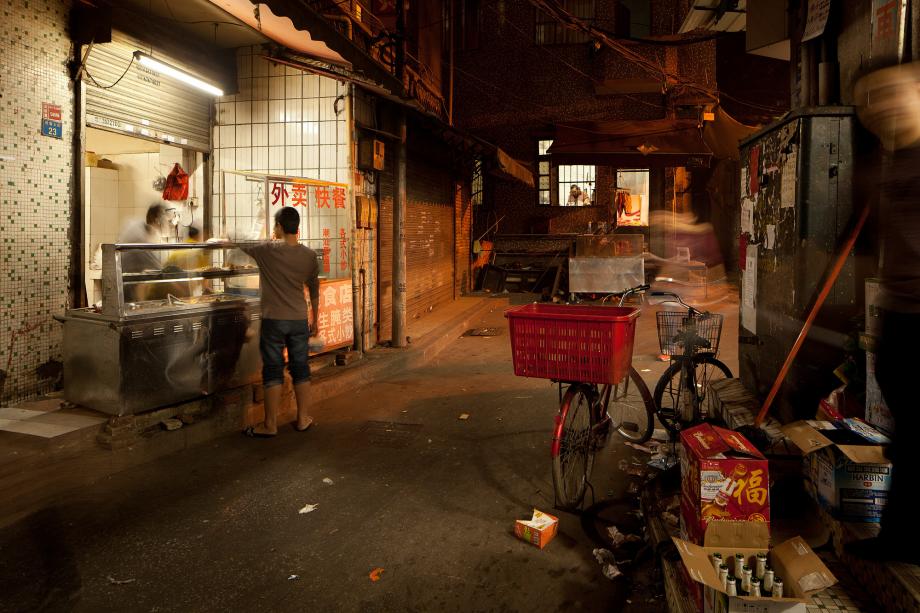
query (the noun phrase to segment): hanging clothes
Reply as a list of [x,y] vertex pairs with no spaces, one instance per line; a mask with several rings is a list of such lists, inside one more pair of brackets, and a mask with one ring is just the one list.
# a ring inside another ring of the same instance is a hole
[[166,183],[162,195],[163,200],[172,201],[181,201],[188,199],[189,187],[189,176],[181,167],[177,162],[166,179]]

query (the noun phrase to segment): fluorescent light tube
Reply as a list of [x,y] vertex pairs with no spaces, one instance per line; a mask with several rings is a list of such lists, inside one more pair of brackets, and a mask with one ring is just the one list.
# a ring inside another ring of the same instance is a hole
[[134,51],[134,57],[139,63],[150,68],[215,96],[223,96],[223,90],[196,77],[186,72],[154,58],[140,51]]

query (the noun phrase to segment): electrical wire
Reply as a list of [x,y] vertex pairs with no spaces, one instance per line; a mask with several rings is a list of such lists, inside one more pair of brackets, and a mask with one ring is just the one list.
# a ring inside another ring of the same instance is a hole
[[82,68],[82,72],[86,74],[89,79],[94,86],[101,89],[110,89],[116,86],[127,74],[134,62],[134,56],[132,55],[128,65],[125,70],[117,80],[110,85],[104,86],[99,84],[86,67],[86,63],[89,53],[84,60]]
[[[563,58],[558,54],[553,52],[550,48],[544,45],[537,45],[539,49],[571,70],[598,85],[603,84],[603,81],[584,72]],[[525,47],[532,55],[537,53],[530,44],[531,40],[530,34],[508,19],[507,23],[518,32],[523,40],[529,44]],[[641,104],[655,108],[659,110],[662,106],[628,94],[622,94],[622,96]],[[501,14],[495,8],[490,5],[487,8],[501,18]]]

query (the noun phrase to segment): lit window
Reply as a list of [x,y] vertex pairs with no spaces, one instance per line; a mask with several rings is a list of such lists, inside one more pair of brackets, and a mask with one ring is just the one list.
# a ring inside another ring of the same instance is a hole
[[558,202],[560,206],[585,206],[593,204],[595,200],[596,166],[590,165],[559,165],[558,170],[558,189],[559,197]]
[[633,170],[618,170],[616,174],[616,181],[615,204],[617,212],[617,227],[632,226],[648,226],[649,206],[649,171],[645,169],[635,169]]
[[483,187],[482,162],[479,157],[474,161],[471,185],[471,201],[473,205],[481,205],[483,201]]

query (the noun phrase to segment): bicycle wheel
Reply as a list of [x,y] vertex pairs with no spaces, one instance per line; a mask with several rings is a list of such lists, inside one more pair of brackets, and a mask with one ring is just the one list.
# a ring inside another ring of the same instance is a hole
[[564,396],[556,422],[552,447],[553,464],[553,480],[557,504],[560,508],[569,509],[577,507],[583,499],[592,468],[596,450],[592,440],[594,435],[592,429],[596,422],[593,406],[597,401],[597,393],[595,387],[585,384],[574,384],[569,387]]
[[621,436],[630,441],[641,444],[651,437],[654,427],[654,415],[656,405],[650,391],[639,373],[631,367],[627,378],[618,385],[612,388],[607,412],[610,417],[613,426]]
[[[676,358],[659,380],[655,388],[654,401],[659,419],[665,428],[675,433],[702,418],[714,417],[716,413],[715,407],[710,406],[711,400],[708,394],[708,386],[712,381],[733,376],[729,368],[710,354],[698,354],[690,358]],[[689,359],[694,364],[696,390],[685,390],[684,379],[682,375],[682,365]],[[700,415],[694,415],[692,394],[696,394],[699,399]]]

